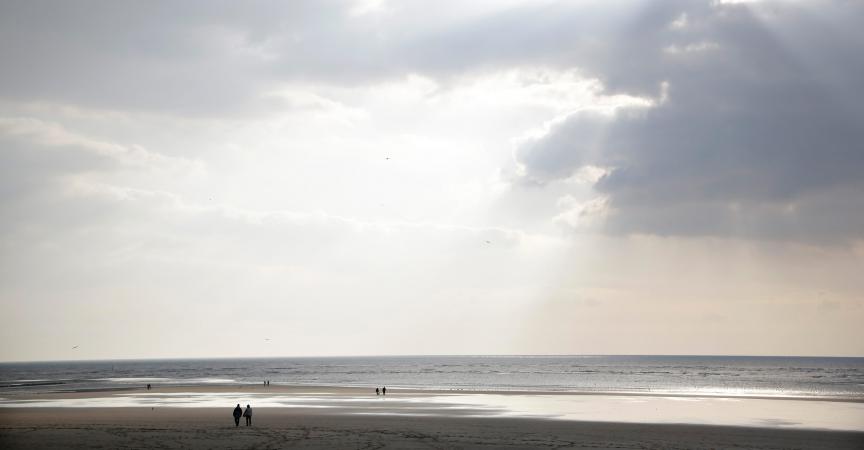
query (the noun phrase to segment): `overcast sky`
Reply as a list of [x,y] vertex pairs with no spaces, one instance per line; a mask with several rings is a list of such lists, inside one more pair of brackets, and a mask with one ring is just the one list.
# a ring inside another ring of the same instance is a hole
[[329,1],[252,2],[0,1],[0,347],[0,360],[392,354],[747,354],[864,356],[864,3],[856,1]]

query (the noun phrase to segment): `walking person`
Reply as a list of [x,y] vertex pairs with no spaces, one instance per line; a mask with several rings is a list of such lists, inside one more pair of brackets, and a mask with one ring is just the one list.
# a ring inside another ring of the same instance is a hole
[[251,406],[247,404],[246,410],[243,414],[246,420],[246,426],[251,426],[252,418],[252,410]]
[[240,418],[243,413],[239,403],[238,403],[233,411],[233,415],[235,423],[235,427],[239,426],[239,424]]
[[376,387],[375,392],[376,392],[376,396],[380,395],[380,391],[378,387]]
[[386,397],[386,386],[382,387],[382,395],[385,395]]

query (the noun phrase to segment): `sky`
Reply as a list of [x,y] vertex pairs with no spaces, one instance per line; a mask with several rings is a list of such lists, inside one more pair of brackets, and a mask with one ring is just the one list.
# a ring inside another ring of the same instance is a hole
[[864,26],[864,3],[855,1],[607,1],[183,1],[0,1],[0,360],[424,354],[702,354],[864,356]]

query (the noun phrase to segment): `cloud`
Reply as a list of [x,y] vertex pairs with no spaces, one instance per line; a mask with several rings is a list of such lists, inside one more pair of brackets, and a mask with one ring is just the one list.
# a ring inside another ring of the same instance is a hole
[[671,45],[664,48],[664,52],[674,55],[676,54],[700,52],[713,50],[719,48],[719,44],[712,42],[699,42],[697,43],[691,43],[683,46]]
[[[860,315],[862,239],[848,248],[810,244],[817,240],[857,238],[864,229],[859,125],[862,117],[860,5],[839,2],[589,1],[478,0],[474,1],[365,0],[144,2],[8,0],[0,3],[0,263],[1,338],[26,343],[0,354],[0,358],[239,356],[254,352],[224,333],[225,325],[260,331],[291,345],[277,349],[282,354],[501,352],[626,352],[638,340],[642,352],[747,352],[768,331],[784,338],[759,349],[776,352],[854,353]],[[819,324],[824,346],[810,346],[799,327],[817,310],[814,286],[832,293]],[[72,340],[92,343],[93,354],[62,354],[55,343]],[[371,328],[359,318],[382,313],[400,315]],[[711,330],[716,341],[705,335],[705,317],[729,317]],[[589,335],[629,329],[625,337],[608,334],[599,345]],[[442,337],[437,323],[449,323],[454,332]]]
[[191,2],[181,5],[159,2],[148,4],[93,1],[76,4],[49,2],[12,2],[0,4],[0,56],[5,68],[0,78],[0,96],[21,101],[46,100],[110,109],[145,110],[204,115],[226,115],[251,112],[261,108],[259,93],[279,78],[272,70],[273,65],[293,57],[276,53],[268,48],[273,40],[288,40],[338,17],[338,10],[331,10],[332,2],[263,3],[255,7],[227,2]]
[[61,125],[29,117],[0,117],[0,138],[13,139],[22,139],[32,143],[39,147],[73,147],[91,154],[113,160],[122,165],[142,167],[163,168],[174,166],[193,167],[197,164],[190,160],[182,158],[166,156],[136,145],[128,146],[97,139],[69,131]]
[[183,115],[228,116],[259,114],[284,108],[267,95],[289,84],[310,83],[352,86],[398,80],[413,74],[444,81],[471,73],[492,72],[519,67],[548,67],[558,70],[572,69],[582,57],[597,57],[593,41],[610,33],[605,27],[632,14],[605,2],[543,3],[517,1],[479,2],[440,2],[433,9],[425,2],[336,1],[248,2],[242,5],[230,1],[169,3],[122,3],[95,1],[83,3],[10,1],[0,5],[0,57],[5,69],[0,74],[0,97],[18,101],[48,101],[107,109],[154,111]]
[[[495,241],[497,248],[514,248],[543,240],[519,230],[495,226],[473,226],[432,221],[385,219],[372,220],[325,212],[326,205],[316,210],[256,209],[211,200],[203,202],[172,192],[173,180],[193,178],[204,170],[203,163],[181,157],[169,156],[138,146],[103,139],[54,122],[23,117],[0,117],[0,199],[3,203],[4,220],[0,226],[2,241],[16,246],[25,243],[52,242],[56,245],[69,246],[79,233],[97,230],[104,235],[104,244],[94,243],[93,254],[117,244],[116,236],[125,236],[129,241],[152,242],[168,238],[179,245],[189,245],[206,254],[212,249],[253,264],[287,255],[300,260],[341,242],[357,240],[372,246],[386,242],[397,235],[405,246],[434,241],[472,243],[477,246],[487,240]],[[299,96],[317,108],[319,103],[332,106],[325,98]],[[186,259],[182,252],[172,255],[179,260]]]
[[524,143],[514,152],[525,179],[544,184],[568,178],[587,165],[609,169],[594,185],[596,193],[608,199],[607,231],[617,233],[648,233],[666,235],[715,235],[806,240],[864,239],[864,177],[863,124],[864,120],[864,64],[853,49],[864,36],[854,17],[864,17],[864,6],[847,2],[830,2],[830,7],[819,8],[787,3],[760,5],[715,5],[708,9],[669,10],[659,17],[655,8],[639,19],[640,43],[610,41],[606,46],[620,61],[585,62],[584,70],[597,76],[609,90],[622,89],[645,95],[669,86],[666,96],[649,107],[621,109],[611,116],[573,114],[540,137]]
[[[241,7],[232,2],[135,4],[106,2],[80,3],[4,2],[0,16],[0,96],[14,104],[46,102],[96,110],[153,111],[164,114],[242,116],[293,111],[349,126],[374,119],[366,108],[376,97],[389,95],[427,104],[475,105],[554,110],[554,114],[534,132],[508,130],[520,143],[515,153],[522,180],[541,185],[560,180],[582,180],[585,167],[596,167],[591,198],[607,198],[607,229],[612,232],[770,235],[775,224],[797,239],[825,235],[810,211],[855,207],[861,163],[860,139],[862,62],[858,55],[860,4],[827,1],[818,7],[797,2],[693,2],[669,0],[620,7],[612,2],[502,2],[442,3],[432,11],[422,2],[340,1],[245,4]],[[135,144],[113,147],[67,135],[61,138],[124,161],[143,163],[161,156]],[[43,120],[40,139],[56,139],[65,131]],[[851,231],[861,222],[852,217]],[[379,130],[392,126],[380,120]]]
[[601,225],[608,213],[608,200],[603,197],[595,198],[584,202],[580,202],[572,196],[567,195],[559,199],[557,203],[558,207],[564,211],[555,217],[554,221],[563,225],[577,229],[595,229]]

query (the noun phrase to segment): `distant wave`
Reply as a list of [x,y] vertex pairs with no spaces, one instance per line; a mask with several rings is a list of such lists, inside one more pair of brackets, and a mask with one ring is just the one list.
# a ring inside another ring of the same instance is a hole
[[741,357],[685,356],[453,356],[418,357],[296,358],[187,360],[13,363],[0,364],[0,391],[41,391],[111,389],[147,384],[160,385],[259,384],[268,379],[272,384],[346,386],[396,386],[417,389],[560,392],[643,392],[690,395],[775,396],[849,399],[864,399],[864,358]]

